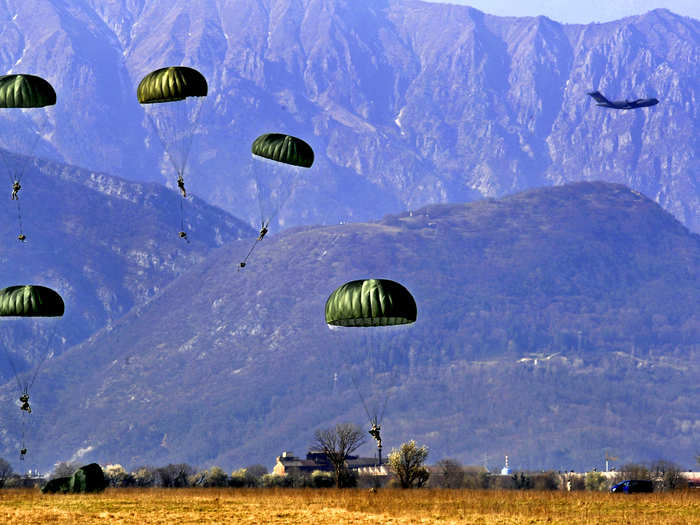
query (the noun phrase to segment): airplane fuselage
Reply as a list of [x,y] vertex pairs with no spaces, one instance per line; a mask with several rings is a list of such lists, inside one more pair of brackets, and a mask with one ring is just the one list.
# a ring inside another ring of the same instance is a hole
[[640,108],[645,107],[653,106],[659,103],[658,99],[654,98],[648,99],[639,99],[632,101],[611,101],[608,103],[597,103],[596,106],[607,107],[617,109],[627,110]]
[[595,91],[587,93],[596,101],[597,106],[615,109],[627,110],[653,106],[659,103],[658,99],[654,98],[630,100],[618,101],[611,101],[606,98],[598,91]]

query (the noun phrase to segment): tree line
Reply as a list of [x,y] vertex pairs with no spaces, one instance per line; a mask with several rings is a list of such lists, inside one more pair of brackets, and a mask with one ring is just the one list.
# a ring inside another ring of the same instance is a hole
[[[677,464],[664,460],[654,461],[648,465],[633,463],[625,464],[611,476],[595,471],[584,473],[547,471],[535,472],[518,472],[506,475],[492,474],[482,467],[464,466],[456,459],[444,459],[429,467],[425,465],[429,449],[410,441],[392,450],[387,459],[388,476],[360,475],[347,467],[347,460],[366,440],[365,432],[356,424],[342,423],[329,428],[316,430],[312,446],[323,451],[333,468],[332,472],[317,470],[309,474],[300,472],[281,475],[270,473],[264,465],[256,464],[235,470],[229,474],[217,465],[200,471],[186,463],[170,464],[160,467],[144,466],[128,471],[118,464],[107,465],[102,468],[108,485],[115,488],[142,487],[183,488],[188,487],[281,488],[369,487],[373,489],[381,487],[421,488],[525,490],[570,490],[607,491],[614,484],[627,479],[653,480],[656,492],[688,488],[688,482],[681,474],[682,470]],[[14,473],[9,462],[0,457],[0,488],[30,487],[48,480],[36,479]],[[62,462],[57,464],[49,479],[71,476],[79,467],[78,463]]]

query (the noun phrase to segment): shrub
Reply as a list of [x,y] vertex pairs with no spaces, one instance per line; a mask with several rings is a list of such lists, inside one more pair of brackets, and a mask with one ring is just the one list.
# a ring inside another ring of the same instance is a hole
[[311,477],[312,486],[315,488],[327,488],[335,486],[335,481],[334,477],[332,473],[316,470],[312,472]]
[[585,477],[584,485],[586,490],[591,491],[598,491],[602,492],[609,489],[609,484],[607,479],[601,472],[597,472],[588,472]]

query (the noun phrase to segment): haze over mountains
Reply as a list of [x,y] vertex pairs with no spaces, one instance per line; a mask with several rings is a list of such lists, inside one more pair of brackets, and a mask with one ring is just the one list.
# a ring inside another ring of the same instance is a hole
[[[66,162],[133,179],[175,182],[134,94],[140,77],[159,66],[183,64],[198,68],[209,80],[210,92],[188,171],[192,192],[251,222],[257,222],[256,203],[248,184],[252,167],[248,148],[254,138],[265,131],[282,131],[304,137],[316,150],[317,165],[280,215],[280,225],[332,224],[342,220],[369,219],[434,202],[459,202],[569,181],[602,179],[622,183],[653,198],[695,232],[700,231],[698,82],[700,22],[662,10],[603,24],[564,25],[545,18],[507,18],[486,15],[468,7],[401,0],[177,0],[166,2],[77,0],[67,4],[56,2],[11,2],[0,6],[1,70],[41,74],[56,86],[59,101],[43,135]],[[626,112],[609,111],[596,107],[585,93],[596,88],[613,98],[657,97],[662,101],[655,108]]]
[[[45,365],[34,389],[35,429],[30,447],[35,464],[46,466],[82,451],[82,460],[116,461],[131,466],[183,461],[232,468],[260,461],[269,466],[281,450],[305,451],[316,428],[337,421],[366,421],[353,378],[371,403],[389,396],[383,429],[388,449],[409,438],[430,445],[433,460],[451,456],[472,464],[508,453],[519,468],[590,468],[601,465],[603,451],[610,448],[626,462],[666,458],[687,464],[694,456],[700,431],[696,410],[700,311],[700,236],[692,234],[655,203],[622,185],[582,183],[530,191],[500,200],[486,200],[470,204],[436,205],[369,223],[293,229],[264,240],[248,268],[237,271],[243,241],[228,242],[179,277],[148,302]],[[391,278],[408,286],[419,305],[418,322],[406,329],[372,338],[328,331],[323,318],[324,303],[330,292],[345,281],[369,276]],[[0,418],[17,419],[13,385],[9,384],[0,393]],[[11,432],[0,436],[0,455],[11,456],[15,446]]]

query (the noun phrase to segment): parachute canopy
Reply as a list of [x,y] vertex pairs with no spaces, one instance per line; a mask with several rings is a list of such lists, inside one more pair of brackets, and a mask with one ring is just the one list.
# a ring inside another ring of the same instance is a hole
[[301,139],[288,135],[276,133],[268,133],[260,136],[253,142],[251,150],[253,154],[259,156],[280,162],[296,166],[308,168],[312,166],[314,159],[314,153],[310,145]]
[[57,317],[63,315],[65,308],[63,300],[59,294],[53,290],[44,286],[30,285],[20,285],[18,286],[11,286],[0,290],[0,316],[39,317]]
[[332,293],[326,301],[325,312],[326,323],[330,325],[350,327],[365,327],[399,325],[413,323],[417,317],[417,307],[414,299],[409,291],[402,285],[394,281],[383,279],[366,279],[353,281],[343,284]]
[[41,490],[42,493],[89,493],[102,492],[108,484],[101,467],[97,463],[93,463],[80,467],[72,476],[66,477],[55,478],[49,481]]
[[140,103],[145,104],[179,101],[189,97],[203,97],[207,95],[208,87],[205,77],[195,69],[183,66],[175,66],[158,69],[145,76],[141,81],[137,89],[137,96]]
[[56,94],[53,88],[49,82],[42,78],[34,75],[22,74],[13,74],[9,75],[0,76],[0,108],[37,108],[56,104]]

